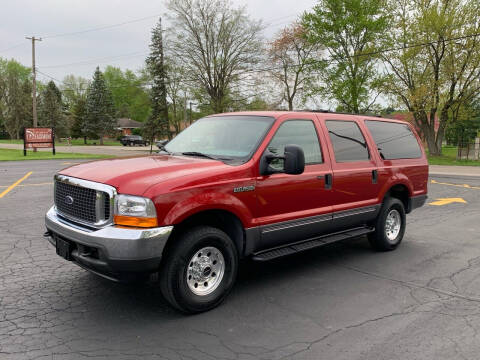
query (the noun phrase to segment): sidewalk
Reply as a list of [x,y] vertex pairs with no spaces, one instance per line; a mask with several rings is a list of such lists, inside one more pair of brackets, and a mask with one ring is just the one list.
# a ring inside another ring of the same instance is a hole
[[[132,147],[126,146],[101,146],[93,145],[83,146],[79,146],[71,145],[73,146],[63,145],[56,145],[56,152],[69,153],[97,154],[110,155],[122,157],[123,156],[132,156],[148,154],[151,146],[136,146]],[[0,143],[0,148],[9,149],[14,149],[23,150],[23,144],[8,144]],[[53,149],[37,149],[40,151],[47,151],[51,152]],[[158,150],[154,144],[153,149],[154,151]]]
[[449,166],[433,165],[429,165],[429,175],[443,176],[447,177],[449,176],[462,177],[480,177],[480,166]]

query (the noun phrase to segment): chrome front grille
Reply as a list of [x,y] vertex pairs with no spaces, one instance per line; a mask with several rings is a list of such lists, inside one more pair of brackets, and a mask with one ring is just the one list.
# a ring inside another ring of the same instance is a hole
[[115,188],[107,185],[61,175],[55,175],[55,182],[54,199],[57,213],[62,216],[72,221],[96,227],[101,227],[112,222],[112,210],[113,200],[116,193]]
[[90,189],[68,184],[67,183],[57,182],[55,189],[55,204],[58,211],[64,214],[83,221],[93,223],[97,222],[96,206],[97,198],[97,191]]

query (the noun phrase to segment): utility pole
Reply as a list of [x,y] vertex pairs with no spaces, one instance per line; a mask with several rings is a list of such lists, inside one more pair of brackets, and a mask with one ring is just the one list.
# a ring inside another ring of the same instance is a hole
[[36,76],[35,55],[35,41],[42,41],[42,39],[41,38],[37,38],[34,36],[30,37],[25,38],[32,41],[32,72],[33,76],[32,83],[32,107],[33,123],[33,127],[37,127],[38,123],[37,115],[36,100]]

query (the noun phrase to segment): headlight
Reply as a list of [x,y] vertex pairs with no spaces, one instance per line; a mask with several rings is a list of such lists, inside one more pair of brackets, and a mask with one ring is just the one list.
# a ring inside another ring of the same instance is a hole
[[115,224],[120,225],[139,227],[153,227],[158,225],[155,207],[151,200],[143,197],[119,194],[115,198],[115,209],[114,220]]

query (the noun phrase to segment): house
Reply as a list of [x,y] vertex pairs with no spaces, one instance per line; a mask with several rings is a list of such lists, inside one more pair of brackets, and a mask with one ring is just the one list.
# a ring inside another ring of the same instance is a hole
[[133,129],[138,129],[143,127],[143,123],[127,118],[121,118],[117,119],[117,125],[116,130],[120,130],[122,135],[131,135]]

